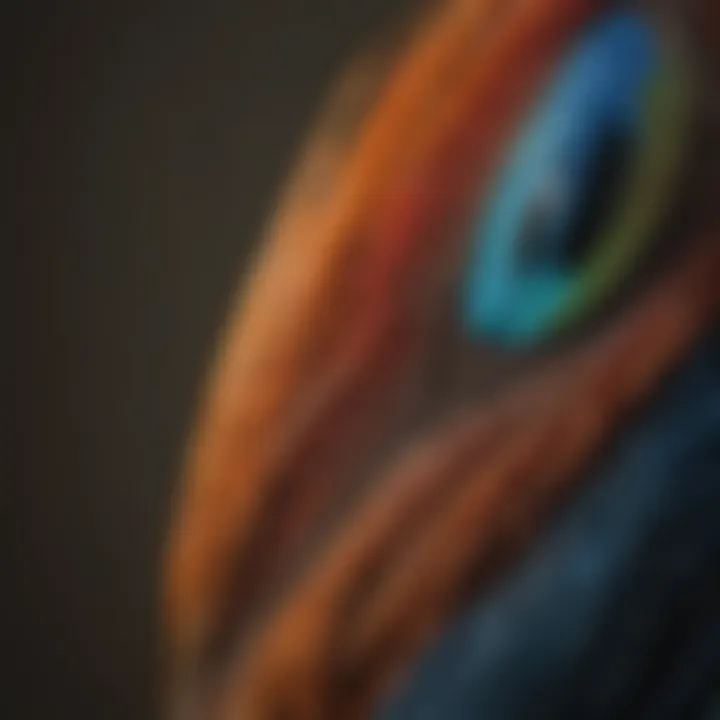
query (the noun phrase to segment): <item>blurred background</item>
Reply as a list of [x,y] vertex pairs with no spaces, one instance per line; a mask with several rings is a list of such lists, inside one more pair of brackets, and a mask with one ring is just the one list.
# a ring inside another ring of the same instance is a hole
[[0,715],[6,718],[156,718],[158,570],[171,497],[202,377],[239,276],[304,135],[336,71],[379,29],[413,4],[411,0],[278,0],[103,2],[65,1],[17,5],[5,11],[9,107],[2,118],[8,142],[10,186],[7,279],[10,338],[8,354],[8,469],[3,473],[9,577],[3,585],[8,665]]

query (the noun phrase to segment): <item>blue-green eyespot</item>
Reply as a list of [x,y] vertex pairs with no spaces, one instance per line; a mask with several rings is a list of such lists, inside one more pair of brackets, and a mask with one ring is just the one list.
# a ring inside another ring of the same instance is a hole
[[531,347],[591,314],[632,269],[651,246],[675,187],[685,148],[691,104],[689,84],[681,64],[667,48],[651,23],[637,12],[613,11],[590,31],[568,59],[516,141],[488,204],[483,209],[473,233],[469,270],[463,290],[463,321],[471,336],[482,336],[510,347]]

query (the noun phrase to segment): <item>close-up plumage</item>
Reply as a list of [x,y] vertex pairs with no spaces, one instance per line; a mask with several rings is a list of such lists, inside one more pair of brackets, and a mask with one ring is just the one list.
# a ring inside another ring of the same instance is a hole
[[720,209],[720,6],[716,0],[266,0],[262,2],[94,3],[69,2],[21,11],[11,87],[12,202],[19,238],[10,264],[17,280],[12,446],[10,621],[17,629],[10,679],[18,701],[7,717],[166,718],[170,720],[578,720],[589,719],[720,720]]
[[[589,0],[447,0],[424,10],[346,138],[330,120],[321,125],[277,209],[224,337],[187,456],[169,547],[165,588],[169,703],[179,718],[365,718],[691,717],[709,712],[720,659],[707,635],[720,621],[719,535],[713,525],[720,399],[713,386],[720,252],[714,194],[717,168],[714,81],[714,44],[705,45],[690,7],[661,3],[614,3]],[[364,73],[362,60],[335,101],[346,108]]]

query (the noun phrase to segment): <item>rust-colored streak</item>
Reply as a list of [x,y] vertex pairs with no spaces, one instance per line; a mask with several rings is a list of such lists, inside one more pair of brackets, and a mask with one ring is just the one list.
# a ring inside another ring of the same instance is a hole
[[[241,547],[233,570],[238,591],[232,594],[227,613],[243,616],[254,587],[282,567],[306,529],[338,489],[323,463],[323,449],[347,442],[348,414],[356,431],[362,431],[357,422],[365,407],[375,410],[394,374],[413,359],[413,344],[393,353],[393,348],[415,323],[415,315],[405,290],[417,288],[432,261],[450,250],[449,243],[438,242],[443,229],[447,230],[457,212],[455,198],[477,190],[469,174],[484,179],[492,167],[492,152],[517,114],[521,102],[538,83],[565,37],[575,28],[579,19],[570,13],[561,23],[556,15],[529,4],[508,17],[508,25],[497,28],[497,45],[491,45],[492,54],[472,79],[471,86],[433,132],[423,136],[425,142],[434,139],[430,160],[414,169],[408,194],[402,188],[404,177],[399,178],[400,193],[388,193],[387,207],[380,207],[378,223],[368,220],[366,275],[360,278],[360,298],[349,322],[349,336],[331,358],[330,381],[321,377],[321,399],[303,419],[299,430],[277,448],[272,466],[268,470],[254,516],[248,521],[251,531],[244,545],[252,550],[243,555]],[[493,111],[485,121],[481,110],[492,100]],[[417,177],[423,183],[420,194],[413,194]],[[371,411],[366,413],[366,423],[378,424]],[[508,72],[490,71],[497,66]],[[383,361],[389,354],[394,362]]]
[[347,271],[348,243],[362,241],[356,227],[406,145],[397,139],[409,140],[413,119],[423,115],[438,98],[438,85],[465,59],[464,50],[480,51],[471,36],[478,34],[500,2],[449,3],[426,27],[393,75],[379,103],[377,112],[366,124],[355,149],[339,176],[338,187],[322,210],[291,203],[289,215],[281,207],[265,254],[255,271],[238,315],[230,324],[187,464],[184,496],[171,539],[171,551],[166,588],[168,632],[175,664],[193,664],[214,628],[234,579],[233,566],[252,533],[252,518],[263,500],[269,462],[273,464],[288,414],[297,413],[298,394],[306,377],[306,359],[316,354],[317,337],[324,332],[323,318],[333,303],[332,292],[339,274]]

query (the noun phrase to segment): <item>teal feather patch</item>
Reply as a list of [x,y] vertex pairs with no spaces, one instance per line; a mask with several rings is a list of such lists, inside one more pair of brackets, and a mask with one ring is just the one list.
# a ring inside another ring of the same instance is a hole
[[633,11],[616,11],[593,28],[570,57],[513,148],[488,206],[484,208],[473,232],[473,247],[463,295],[463,321],[471,337],[483,336],[510,347],[530,347],[591,310],[644,252],[665,204],[665,196],[677,171],[686,129],[683,119],[689,102],[683,93],[687,85],[651,23]]

